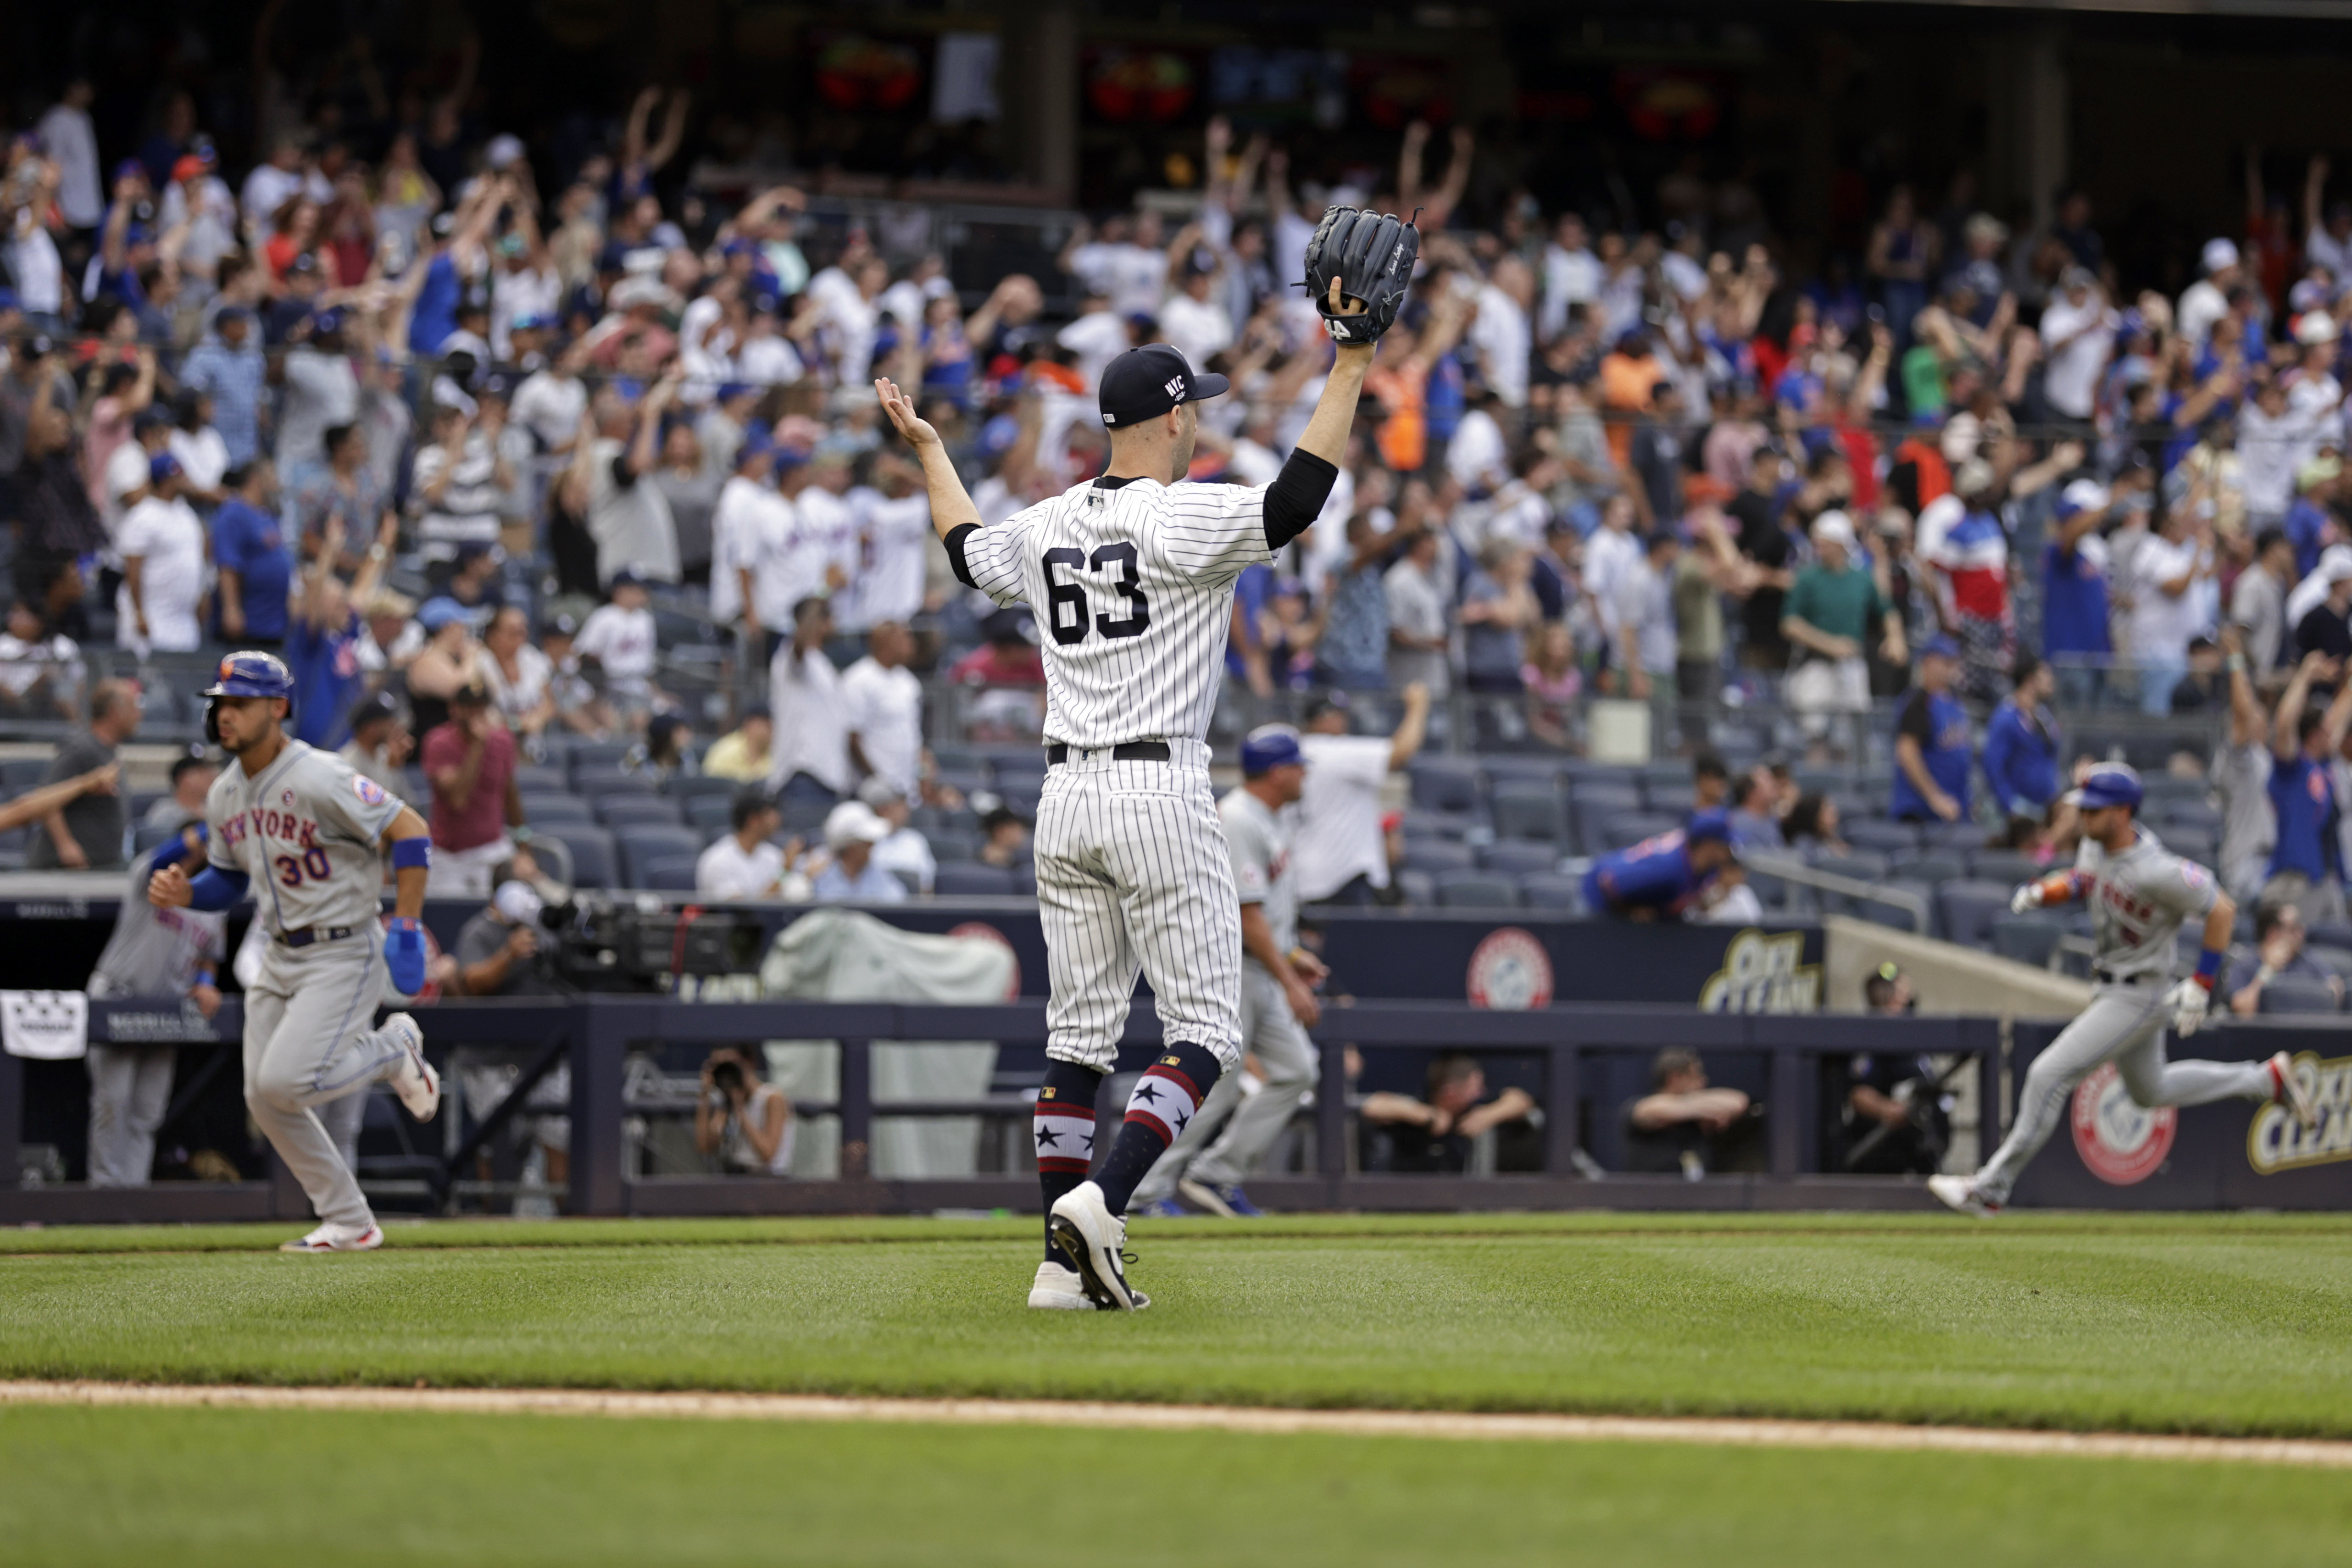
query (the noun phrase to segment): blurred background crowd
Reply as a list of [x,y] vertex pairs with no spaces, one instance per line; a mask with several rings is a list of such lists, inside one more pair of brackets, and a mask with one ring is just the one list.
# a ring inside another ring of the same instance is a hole
[[[2352,656],[2352,552],[2342,516],[2352,206],[2326,152],[2227,148],[2228,169],[2165,219],[2069,172],[2068,140],[2065,35],[2017,33],[1996,63],[1989,128],[1850,132],[1870,73],[1827,33],[1705,23],[1691,70],[1577,64],[1555,92],[1530,59],[1496,100],[1476,40],[1575,54],[1558,22],[1423,6],[1392,56],[1139,34],[1120,8],[1048,5],[1000,35],[917,6],[893,26],[804,18],[789,92],[751,95],[714,56],[775,47],[772,19],[727,6],[647,26],[660,80],[614,65],[632,23],[594,6],[540,41],[604,64],[572,89],[515,86],[538,37],[493,15],[345,28],[268,3],[243,33],[146,16],[142,50],[27,22],[0,175],[0,498],[12,597],[0,648],[0,729],[27,740],[86,730],[104,675],[130,679],[140,733],[193,741],[196,690],[224,647],[279,648],[297,672],[299,731],[448,805],[448,849],[491,855],[593,769],[758,784],[778,816],[750,819],[713,784],[692,831],[793,846],[757,891],[794,889],[803,838],[879,843],[912,815],[971,867],[995,849],[1013,891],[1044,700],[1034,618],[960,591],[932,538],[918,473],[877,428],[871,377],[915,387],[991,521],[1093,475],[1107,457],[1093,382],[1126,347],[1164,340],[1236,389],[1204,408],[1195,480],[1265,483],[1314,406],[1330,349],[1294,284],[1307,237],[1328,204],[1417,213],[1426,241],[1411,302],[1382,346],[1340,481],[1316,528],[1237,588],[1217,738],[1313,709],[1365,735],[1423,726],[1433,753],[1813,770],[1817,803],[2045,858],[2064,842],[2052,805],[2069,763],[2113,753],[2201,781],[2188,832],[2259,886],[2284,872],[2341,885],[2342,660]],[[1759,156],[1780,108],[1737,65],[1809,50],[1838,115],[1804,184]],[[1485,841],[1504,769],[1409,803],[1397,839]],[[1624,848],[1659,826],[1645,796],[1590,825],[1555,771],[1554,860]],[[1068,57],[1066,145],[1039,128],[1034,54]],[[1596,60],[1633,25],[1613,14],[1585,30]],[[33,864],[76,863],[38,829]],[[1408,43],[1452,61],[1408,72]]]

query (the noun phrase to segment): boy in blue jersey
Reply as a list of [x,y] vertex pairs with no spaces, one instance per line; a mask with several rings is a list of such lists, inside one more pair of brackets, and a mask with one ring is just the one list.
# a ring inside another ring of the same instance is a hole
[[[2339,811],[2333,786],[2332,765],[2352,724],[2352,681],[2345,680],[2342,664],[2316,651],[2305,657],[2282,696],[2272,735],[2273,765],[2267,791],[2276,817],[2276,836],[2260,900],[2263,904],[2294,903],[2308,925],[2346,921]],[[2309,701],[2314,683],[2340,683],[2325,713],[2313,710]]]
[[1584,879],[1583,892],[1590,910],[1638,922],[1684,918],[1699,910],[1710,886],[1735,858],[1727,814],[1720,809],[1695,812],[1685,826],[1599,858]]
[[2063,738],[2048,703],[2054,690],[2054,676],[2048,666],[2030,653],[2018,658],[2011,695],[1995,710],[1989,725],[1983,752],[1984,772],[1996,803],[2007,817],[2039,822],[2059,793],[2059,758]]

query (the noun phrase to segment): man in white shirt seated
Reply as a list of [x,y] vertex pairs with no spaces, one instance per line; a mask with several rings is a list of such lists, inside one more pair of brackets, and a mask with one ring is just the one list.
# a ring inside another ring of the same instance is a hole
[[862,802],[852,800],[836,806],[825,821],[824,837],[832,860],[814,879],[813,896],[816,902],[899,903],[909,897],[903,882],[875,861],[875,847],[892,835],[890,826]]
[[697,864],[696,893],[698,898],[719,900],[806,897],[806,879],[793,871],[784,850],[769,840],[781,828],[782,814],[772,800],[759,790],[746,790],[734,797],[730,816],[733,830],[704,849]]

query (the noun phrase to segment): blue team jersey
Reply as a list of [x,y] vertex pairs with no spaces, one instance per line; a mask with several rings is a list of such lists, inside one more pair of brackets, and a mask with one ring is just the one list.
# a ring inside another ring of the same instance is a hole
[[2284,871],[2297,872],[2315,881],[2341,872],[2341,855],[2336,835],[2337,813],[2327,764],[2299,752],[2292,761],[2275,760],[2268,787],[2277,823],[2275,844],[2268,868],[2270,876]]
[[1583,889],[1588,907],[1596,912],[1621,912],[1648,908],[1663,914],[1678,915],[1692,905],[1715,875],[1696,873],[1691,865],[1684,830],[1676,829],[1599,858],[1584,878]]
[[2069,653],[2104,656],[2110,652],[2106,585],[2102,570],[2080,549],[2065,553],[2055,543],[2045,546],[2043,579],[2043,643],[2046,655]]
[[289,626],[288,597],[293,572],[293,554],[285,542],[279,521],[234,496],[223,502],[213,522],[215,557],[219,568],[238,574],[240,603],[247,632],[255,637],[283,638]]
[[[1927,770],[1937,787],[1958,803],[1963,819],[1968,816],[1970,795],[1970,734],[1967,712],[1959,701],[1949,695],[1922,690],[1916,691],[1898,723],[1898,733],[1909,733],[1918,741]],[[1900,764],[1893,773],[1892,815],[1898,819],[1932,818],[1935,815]],[[1920,705],[1924,704],[1924,733],[1920,722]]]
[[358,661],[357,646],[362,626],[355,613],[341,629],[323,629],[298,620],[290,627],[286,645],[289,666],[294,678],[293,722],[295,737],[323,750],[335,751],[349,740],[348,717],[363,687],[363,674]]

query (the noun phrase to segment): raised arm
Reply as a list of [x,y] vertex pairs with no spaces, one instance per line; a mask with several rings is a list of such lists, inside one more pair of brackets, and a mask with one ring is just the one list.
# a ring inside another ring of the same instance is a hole
[[935,532],[943,542],[960,526],[981,527],[982,520],[936,429],[919,416],[911,400],[889,379],[878,379],[874,384],[882,408],[902,437],[913,447],[922,466]]

